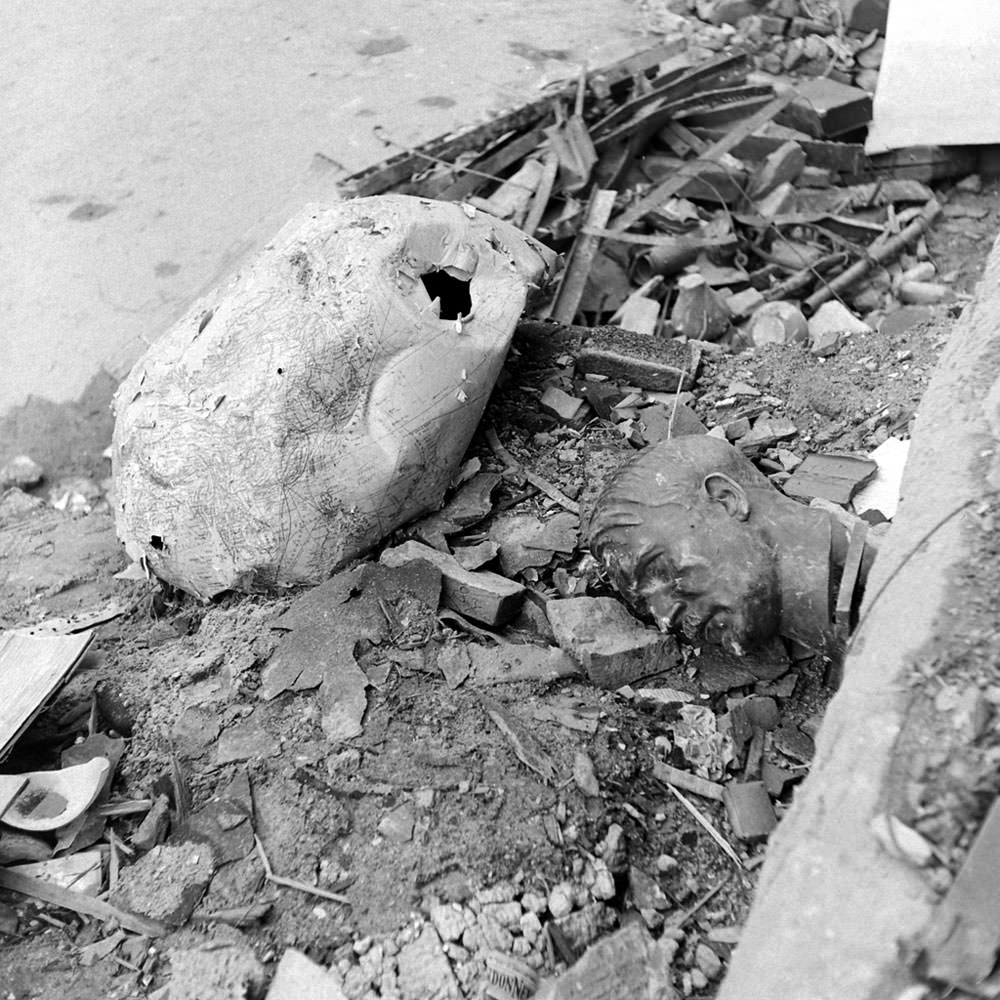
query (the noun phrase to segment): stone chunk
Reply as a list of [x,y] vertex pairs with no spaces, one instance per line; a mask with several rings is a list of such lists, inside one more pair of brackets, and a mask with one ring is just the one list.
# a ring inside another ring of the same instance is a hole
[[810,341],[814,341],[820,334],[829,331],[848,335],[857,333],[868,334],[873,332],[871,327],[858,318],[842,304],[834,299],[822,304],[810,319],[808,325]]
[[590,946],[581,958],[559,978],[543,980],[534,1000],[576,1000],[585,996],[589,1000],[676,1000],[677,994],[671,986],[670,964],[676,947],[669,947],[676,942],[666,940],[654,941],[646,929],[634,922]]
[[753,454],[763,449],[775,446],[779,441],[795,437],[798,433],[798,427],[789,418],[778,418],[760,417],[756,421],[749,433],[740,438],[735,444],[745,453]]
[[702,942],[696,947],[695,960],[698,967],[708,980],[714,980],[719,976],[722,970],[722,963],[720,958],[712,948]]
[[591,681],[598,686],[613,689],[666,669],[680,661],[680,655],[676,640],[671,636],[646,627],[631,615],[621,603],[610,597],[581,597],[550,601],[546,609],[557,643],[581,663]]
[[404,946],[397,957],[399,987],[404,1000],[460,1000],[462,994],[447,958],[442,949],[440,939],[432,926],[426,925],[417,939]]
[[171,846],[162,845],[154,848],[136,863],[123,871],[119,888],[111,897],[114,904],[144,916],[178,926],[185,922],[204,893],[214,872],[212,848],[204,843],[185,843]]
[[827,78],[813,78],[797,84],[797,97],[775,117],[776,122],[786,125],[817,138],[832,138],[865,126],[871,121],[872,109],[872,96],[867,92]]
[[947,894],[937,907],[921,937],[929,977],[975,993],[993,969],[1000,944],[1000,873],[996,860],[1000,854],[1000,802],[994,802],[960,870]]
[[301,952],[290,947],[283,953],[265,1000],[347,1000],[335,975],[314,962]]
[[[171,976],[168,989],[168,1000],[232,1000],[237,997],[258,996],[266,977],[265,969],[248,944],[241,940],[232,942],[214,941],[194,948],[172,948],[169,952]],[[324,1000],[338,1000],[340,994],[324,993]],[[309,994],[297,992],[297,1000],[308,1000]],[[268,1000],[272,1000],[272,993],[268,992]]]
[[725,298],[726,307],[735,318],[740,319],[747,317],[765,303],[764,297],[757,289],[750,287],[740,292],[733,294]]
[[468,925],[460,907],[453,904],[440,904],[432,907],[430,911],[430,918],[442,940],[447,941],[458,941],[462,936]]
[[584,401],[567,393],[556,386],[549,386],[543,394],[539,402],[541,408],[555,417],[562,423],[570,423],[579,416],[585,405]]
[[452,556],[415,541],[408,541],[402,545],[383,551],[380,562],[388,566],[398,566],[418,560],[429,562],[441,571],[444,603],[454,610],[487,626],[503,625],[516,614],[523,598],[524,587],[498,574],[486,571],[473,572],[464,569]]
[[6,462],[0,469],[0,490],[15,487],[21,489],[27,489],[36,485],[42,480],[44,473],[43,467],[26,455],[18,455]]
[[736,838],[747,841],[766,838],[777,824],[772,804],[763,782],[756,781],[745,783],[730,783],[724,790],[723,801]]
[[378,824],[378,833],[391,843],[401,844],[412,840],[415,821],[414,807],[412,802],[405,802],[384,815]]

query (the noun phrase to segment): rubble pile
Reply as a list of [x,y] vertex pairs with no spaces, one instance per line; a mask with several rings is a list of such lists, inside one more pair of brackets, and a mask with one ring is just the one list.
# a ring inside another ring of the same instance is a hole
[[[682,642],[628,611],[587,546],[588,520],[607,480],[637,452],[675,437],[706,434],[729,441],[787,496],[833,513],[853,537],[877,539],[895,513],[910,421],[940,344],[935,325],[967,298],[932,249],[935,222],[977,217],[969,160],[953,150],[919,149],[868,159],[862,147],[882,39],[868,4],[856,4],[857,24],[830,3],[691,1],[648,11],[670,35],[658,46],[478,128],[401,153],[345,182],[345,193],[368,197],[389,192],[463,203],[465,215],[495,214],[566,257],[561,277],[521,321],[486,414],[440,510],[395,527],[376,549],[312,589],[276,596],[222,596],[208,608],[148,580],[142,559],[111,578],[112,530],[105,484],[63,482],[44,504],[45,470],[23,455],[1,469],[0,537],[42,537],[54,515],[105,534],[84,546],[92,575],[52,572],[39,541],[9,585],[0,644],[0,680],[36,695],[1,717],[0,749],[20,783],[0,784],[0,890],[0,931],[20,941],[56,931],[88,987],[110,996],[190,997],[521,998],[713,996],[738,940],[768,839],[808,770],[823,709],[838,678],[835,661],[776,641],[746,656]],[[942,892],[952,883],[930,836],[888,817],[884,836]],[[58,804],[23,763],[41,756],[75,786]],[[58,702],[23,736],[49,695],[83,662]],[[1000,702],[994,686],[976,704],[981,723]],[[851,627],[851,600],[836,609],[845,634]]]

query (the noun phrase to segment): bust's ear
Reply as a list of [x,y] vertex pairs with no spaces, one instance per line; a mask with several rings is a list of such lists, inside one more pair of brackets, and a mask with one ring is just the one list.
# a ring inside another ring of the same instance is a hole
[[729,516],[745,521],[749,518],[750,510],[750,504],[749,499],[743,487],[724,473],[719,472],[709,474],[703,481],[703,488],[710,499],[720,503],[724,506]]

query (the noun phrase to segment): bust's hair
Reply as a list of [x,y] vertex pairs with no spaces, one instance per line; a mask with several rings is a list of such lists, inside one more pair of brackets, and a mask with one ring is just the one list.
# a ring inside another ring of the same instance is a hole
[[705,500],[702,488],[705,477],[713,473],[723,473],[745,488],[771,488],[771,484],[742,453],[726,441],[702,435],[692,435],[669,440],[644,450],[613,476],[596,502],[589,524],[589,540],[592,551],[599,556],[606,547],[631,550],[634,572],[642,564],[662,554],[663,544],[656,541],[657,532],[632,531],[645,525],[653,510],[672,505],[687,509]]

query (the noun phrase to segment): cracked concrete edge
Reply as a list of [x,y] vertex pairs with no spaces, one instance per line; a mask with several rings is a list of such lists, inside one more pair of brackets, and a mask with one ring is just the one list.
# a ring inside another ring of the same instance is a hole
[[976,542],[960,514],[940,523],[964,504],[1000,486],[1000,239],[996,240],[974,300],[958,319],[919,408],[899,511],[869,581],[864,618],[846,660],[844,683],[830,704],[820,732],[813,768],[771,841],[758,892],[717,1000],[891,1000],[914,981],[901,957],[900,943],[915,934],[929,918],[935,898],[914,868],[885,854],[870,831],[871,819],[886,808],[896,744],[907,713],[909,675],[916,656],[935,636],[939,616],[946,610],[951,577]]

